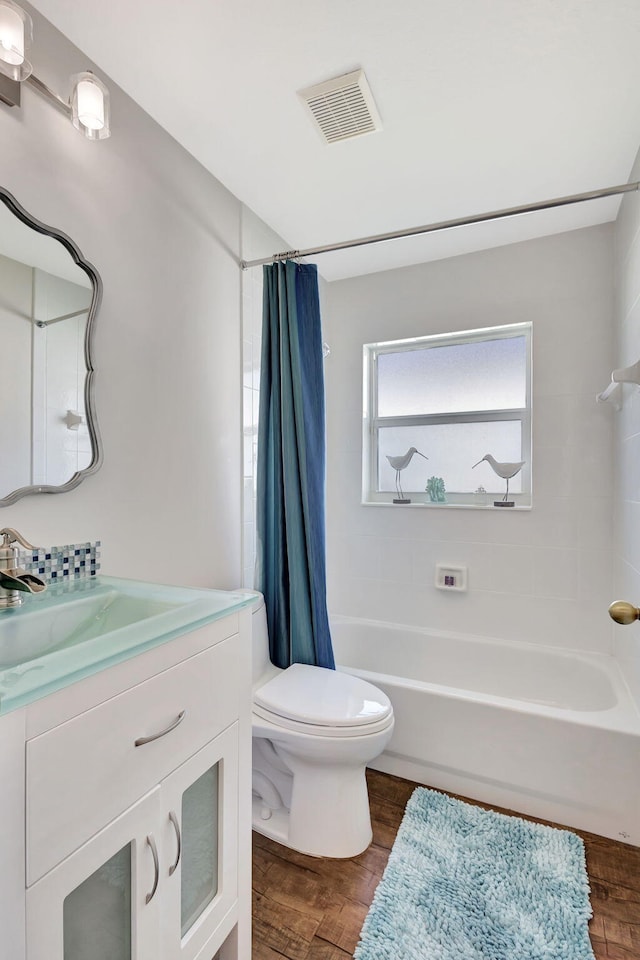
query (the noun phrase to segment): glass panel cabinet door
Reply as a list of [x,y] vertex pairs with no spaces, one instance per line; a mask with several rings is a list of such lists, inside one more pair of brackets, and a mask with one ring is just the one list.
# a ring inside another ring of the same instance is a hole
[[201,775],[183,794],[181,823],[182,841],[181,898],[181,937],[185,935],[216,895],[218,890],[218,850],[220,760]]
[[132,846],[131,841],[65,897],[63,908],[63,924],[64,960],[85,960],[90,957],[94,960],[132,960],[132,946],[131,929],[132,925],[131,904],[132,882],[131,870]]
[[158,955],[160,914],[158,907],[158,891],[147,901],[159,877],[152,848],[156,843],[154,830],[158,822],[160,789],[156,788],[27,890],[27,960],[156,960]]
[[216,929],[237,898],[237,871],[238,725],[234,724],[180,767],[161,784],[161,808],[165,813],[166,849],[175,851],[166,866],[163,949],[166,960],[195,960],[206,947],[212,957],[228,931],[224,931],[216,938]]

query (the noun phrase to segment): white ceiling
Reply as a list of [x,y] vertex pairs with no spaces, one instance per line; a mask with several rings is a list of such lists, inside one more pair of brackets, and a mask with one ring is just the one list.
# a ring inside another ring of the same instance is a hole
[[[626,182],[640,142],[640,0],[293,0],[37,0],[34,5],[235,194],[297,249],[445,220]],[[327,280],[395,267],[612,220],[620,201],[605,200],[480,226],[466,227],[420,239],[396,241],[319,257],[319,268]],[[297,90],[360,67],[365,71],[383,121],[382,132],[326,146],[296,96]],[[118,132],[117,115],[112,120],[114,138]]]

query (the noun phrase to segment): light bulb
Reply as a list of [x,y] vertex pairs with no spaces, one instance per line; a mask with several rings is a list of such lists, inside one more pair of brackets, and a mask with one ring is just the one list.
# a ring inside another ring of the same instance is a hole
[[96,131],[101,130],[104,126],[104,106],[102,92],[93,81],[83,80],[79,82],[77,89],[78,107],[78,116],[81,123],[90,130]]
[[89,71],[76,75],[73,79],[74,83],[71,96],[72,120],[73,125],[89,139],[103,139],[110,136],[110,113],[109,94],[105,85]]
[[31,65],[24,55],[30,44],[32,32],[32,22],[30,16],[11,0],[0,0],[0,72],[16,81],[26,80],[31,73]]

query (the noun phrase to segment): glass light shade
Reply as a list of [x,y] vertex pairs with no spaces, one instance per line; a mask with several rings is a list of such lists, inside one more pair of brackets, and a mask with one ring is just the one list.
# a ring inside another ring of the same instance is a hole
[[97,140],[104,139],[110,136],[110,106],[108,89],[92,72],[84,72],[74,76],[71,100],[73,126],[81,132],[90,140]]
[[26,58],[25,54],[31,45],[32,35],[32,19],[24,10],[11,0],[0,0],[0,73],[15,81],[22,81],[27,79],[33,70],[31,64]]

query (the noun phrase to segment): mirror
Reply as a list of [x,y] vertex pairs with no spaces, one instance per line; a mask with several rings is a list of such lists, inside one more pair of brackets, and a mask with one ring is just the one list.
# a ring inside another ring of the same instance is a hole
[[6,506],[27,495],[38,493],[57,493],[69,491],[100,466],[102,453],[94,406],[92,346],[94,322],[101,298],[102,284],[96,269],[84,259],[74,242],[61,232],[36,220],[6,191],[0,187],[0,356],[3,362],[0,372],[0,506]]

